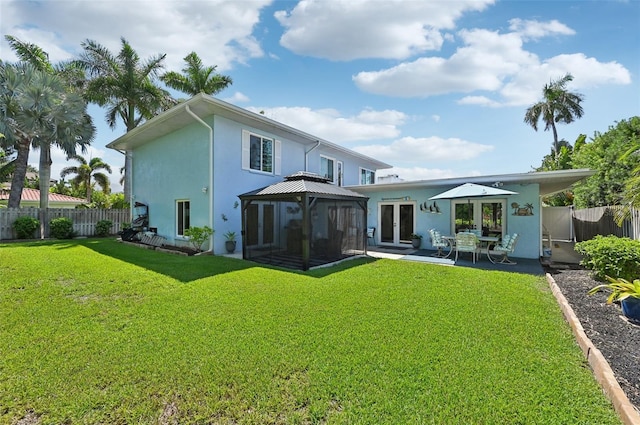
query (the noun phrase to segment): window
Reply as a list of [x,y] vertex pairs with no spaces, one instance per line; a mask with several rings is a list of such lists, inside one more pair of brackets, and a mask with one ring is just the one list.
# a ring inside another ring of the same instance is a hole
[[337,161],[337,184],[338,186],[342,186],[344,185],[343,176],[343,161]]
[[177,221],[176,222],[177,236],[184,236],[184,231],[190,227],[190,201],[186,200],[179,200],[176,204],[177,210],[176,217]]
[[280,141],[270,138],[261,136],[247,131],[242,131],[242,168],[248,170],[253,170],[261,172],[280,175],[280,157],[281,145]]
[[334,159],[325,156],[321,156],[320,159],[321,160],[320,167],[320,175],[328,179],[331,183],[335,183],[335,163]]
[[360,168],[360,185],[367,185],[374,184],[375,182],[375,172],[371,170]]

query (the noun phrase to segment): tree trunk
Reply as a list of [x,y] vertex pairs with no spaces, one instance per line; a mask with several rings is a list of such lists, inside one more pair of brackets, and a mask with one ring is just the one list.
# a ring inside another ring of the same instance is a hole
[[26,175],[30,146],[30,140],[21,140],[18,144],[16,161],[12,179],[11,190],[8,203],[8,208],[19,208]]
[[52,163],[51,159],[50,144],[43,144],[41,147],[39,165],[39,179],[40,201],[40,209],[48,209],[51,168]]

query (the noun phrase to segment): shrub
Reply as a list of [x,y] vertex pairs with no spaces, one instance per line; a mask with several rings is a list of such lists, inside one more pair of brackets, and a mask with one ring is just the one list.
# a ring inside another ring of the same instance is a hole
[[71,239],[73,236],[73,223],[70,218],[60,217],[50,221],[50,235],[57,239]]
[[184,235],[188,238],[190,242],[196,251],[200,252],[203,243],[213,234],[213,230],[209,226],[200,227],[190,227],[184,231]]
[[21,216],[16,219],[13,224],[13,228],[16,232],[18,239],[29,239],[34,237],[34,233],[40,225],[40,221],[32,217],[26,216]]
[[575,247],[576,251],[584,256],[581,264],[591,270],[596,278],[603,280],[608,276],[615,278],[622,278],[628,280],[632,280],[640,276],[640,241],[632,240],[628,238],[622,238],[615,236],[606,236],[598,235],[593,239],[577,243]]
[[113,224],[112,221],[108,220],[101,220],[96,223],[95,230],[95,232],[96,236],[103,237],[109,236],[111,228]]

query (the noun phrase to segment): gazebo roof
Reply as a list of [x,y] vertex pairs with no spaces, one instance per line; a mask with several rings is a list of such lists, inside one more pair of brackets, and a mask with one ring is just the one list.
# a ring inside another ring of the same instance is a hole
[[366,196],[351,190],[332,184],[328,183],[329,180],[317,174],[301,171],[285,177],[284,181],[265,187],[239,195],[240,199],[247,198],[259,198],[282,199],[305,194],[325,198],[354,199],[365,200],[369,198]]

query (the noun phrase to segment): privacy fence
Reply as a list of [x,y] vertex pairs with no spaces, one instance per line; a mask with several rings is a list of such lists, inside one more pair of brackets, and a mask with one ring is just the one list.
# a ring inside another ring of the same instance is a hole
[[621,207],[611,206],[606,206],[584,209],[574,210],[572,216],[573,226],[575,234],[575,238],[578,242],[591,239],[597,235],[615,235],[621,237],[628,237],[636,240],[640,240],[640,210],[635,209],[631,209],[629,215],[624,220],[621,226],[618,226],[615,219]]
[[73,229],[77,236],[94,236],[96,229],[96,223],[102,220],[108,220],[112,222],[111,233],[115,235],[122,229],[122,224],[131,222],[130,209],[85,209],[51,208],[46,209],[34,208],[0,208],[0,240],[8,240],[15,239],[15,232],[12,227],[14,222],[18,217],[25,216],[29,216],[38,219],[41,224],[41,228],[36,231],[36,238],[41,238],[44,232],[44,238],[49,237],[49,222],[54,219],[62,217],[69,218],[73,223]]

